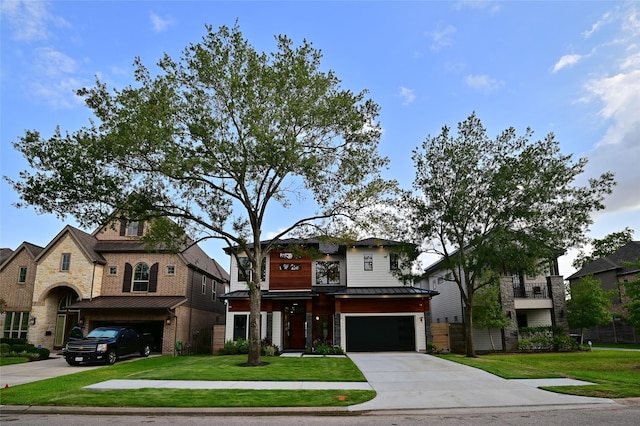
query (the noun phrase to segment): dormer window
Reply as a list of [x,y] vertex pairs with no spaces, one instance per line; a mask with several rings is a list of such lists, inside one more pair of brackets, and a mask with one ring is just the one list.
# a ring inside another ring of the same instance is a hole
[[128,224],[126,233],[128,237],[129,236],[137,236],[138,234],[139,222],[137,221],[133,221]]

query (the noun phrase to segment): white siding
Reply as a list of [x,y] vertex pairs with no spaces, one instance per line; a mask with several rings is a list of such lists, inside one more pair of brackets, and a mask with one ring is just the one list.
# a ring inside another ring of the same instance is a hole
[[548,326],[552,325],[551,313],[550,310],[530,310],[524,311],[527,315],[527,323],[528,327]]
[[[371,247],[369,248],[352,248],[347,250],[346,258],[347,268],[347,287],[385,287],[402,285],[402,283],[391,273],[389,251],[382,247]],[[369,271],[364,270],[364,254],[370,254],[373,258],[373,270]]]
[[[486,328],[484,329],[474,328],[473,331],[474,342],[474,346],[476,350],[485,351],[490,351],[492,350],[490,337],[489,332]],[[493,340],[495,350],[502,350],[502,334],[500,329],[495,329],[495,328],[491,330],[491,336]]]
[[440,293],[432,298],[430,305],[431,316],[433,323],[459,323],[463,322],[463,314],[461,297],[459,288],[455,282],[443,280],[439,280],[439,278],[444,278],[448,271],[439,271],[438,273],[429,277],[429,288]]

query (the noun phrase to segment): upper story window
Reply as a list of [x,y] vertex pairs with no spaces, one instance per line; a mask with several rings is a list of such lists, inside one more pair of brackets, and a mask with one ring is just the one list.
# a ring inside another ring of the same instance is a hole
[[61,257],[61,261],[60,268],[61,271],[69,271],[70,269],[70,262],[71,254],[69,253],[63,253]]
[[373,255],[371,254],[364,254],[364,271],[373,271]]
[[279,270],[284,271],[300,271],[302,270],[302,266],[301,264],[293,263],[282,263],[280,264],[279,265]]
[[25,266],[21,266],[19,269],[18,283],[26,283],[27,269],[27,267]]
[[390,264],[390,270],[398,270],[400,269],[399,264],[399,255],[396,253],[391,253],[389,254]]
[[127,224],[126,235],[129,236],[135,236],[139,235],[139,231],[138,231],[140,223],[141,222],[135,221],[133,221]]
[[202,276],[202,294],[206,294],[206,276]]
[[138,263],[135,267],[133,275],[133,291],[149,291],[149,281],[150,273],[149,266],[145,263]]
[[340,285],[340,261],[316,261],[316,285]]
[[214,301],[216,300],[216,284],[215,280],[212,279],[211,282],[211,287],[212,293],[211,300]]
[[[248,257],[239,257],[237,280],[240,282],[245,281],[252,281],[252,271],[251,264]],[[261,265],[261,279],[263,282],[266,278],[266,258],[263,258]]]
[[167,275],[175,275],[175,266],[173,265],[168,265],[166,271]]
[[109,275],[117,275],[117,266],[110,266],[109,269]]

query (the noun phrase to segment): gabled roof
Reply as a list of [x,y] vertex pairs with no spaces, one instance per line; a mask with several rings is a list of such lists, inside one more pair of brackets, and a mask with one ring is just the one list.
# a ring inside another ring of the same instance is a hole
[[70,225],[66,225],[42,251],[35,259],[37,263],[51,249],[67,235],[69,235],[74,241],[78,247],[84,254],[89,261],[100,264],[106,264],[106,261],[102,255],[95,250],[97,239],[92,235],[82,231]]
[[14,251],[10,249],[0,249],[4,253],[0,259],[0,270],[4,269],[22,250],[26,250],[29,254],[31,258],[35,260],[44,249],[41,247],[31,243],[25,241]]
[[640,270],[638,267],[629,267],[624,264],[627,262],[637,262],[640,258],[640,241],[631,241],[612,254],[608,256],[597,259],[585,266],[567,278],[569,280],[575,279],[590,275],[594,275],[610,271],[615,271],[617,275],[633,273]]
[[13,249],[7,248],[0,248],[0,265],[2,265],[3,264],[5,260],[9,258],[13,252]]

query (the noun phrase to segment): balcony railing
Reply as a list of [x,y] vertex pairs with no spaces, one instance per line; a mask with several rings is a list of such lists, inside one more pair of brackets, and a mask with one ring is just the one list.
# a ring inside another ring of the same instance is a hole
[[551,299],[551,293],[548,284],[545,282],[542,283],[534,283],[514,284],[513,289],[515,299],[516,298]]

